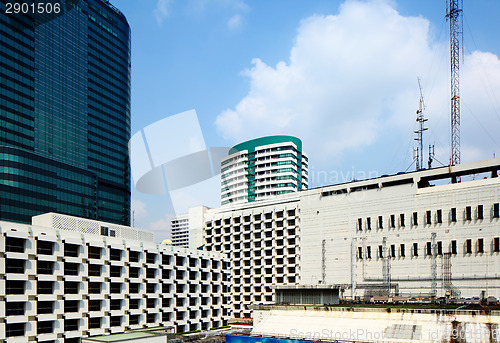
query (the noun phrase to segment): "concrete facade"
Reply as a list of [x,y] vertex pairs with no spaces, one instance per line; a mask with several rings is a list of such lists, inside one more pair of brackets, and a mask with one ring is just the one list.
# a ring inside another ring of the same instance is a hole
[[27,225],[0,221],[0,318],[4,319],[0,324],[0,342],[79,342],[80,338],[122,332],[126,330],[161,326],[173,326],[179,332],[210,328],[225,325],[229,316],[229,300],[226,295],[229,289],[229,266],[223,254],[181,249],[167,245],[155,244],[151,232],[84,219],[50,213],[33,218],[33,223],[50,223],[50,226]]
[[311,285],[315,284],[338,285],[345,289],[348,297],[385,294],[415,296],[500,297],[500,224],[499,220],[500,180],[497,176],[500,168],[500,158],[490,160],[342,184],[277,196],[260,202],[228,205],[206,211],[204,232],[205,250],[227,253],[231,262],[233,317],[248,317],[251,313],[249,304],[270,304],[274,302],[272,287],[279,285]]

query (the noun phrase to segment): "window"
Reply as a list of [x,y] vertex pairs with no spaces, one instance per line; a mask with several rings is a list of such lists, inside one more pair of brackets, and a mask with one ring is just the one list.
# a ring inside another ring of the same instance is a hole
[[52,255],[53,253],[53,245],[55,245],[51,242],[45,241],[38,241],[37,244],[37,254],[44,255]]
[[89,300],[88,307],[88,311],[100,311],[101,309],[101,300]]
[[417,212],[413,212],[413,225],[416,226],[418,225],[418,214]]
[[379,258],[383,258],[383,247],[384,246],[380,245],[378,247],[378,256]]
[[362,231],[363,227],[362,229],[362,218],[358,218],[358,230],[361,231]]
[[391,246],[391,257],[394,258],[396,257],[396,253],[395,246],[393,243]]
[[429,210],[427,211],[426,212],[426,224],[430,225],[431,223],[431,211]]
[[395,216],[393,213],[390,217],[390,226],[391,228],[395,228]]
[[466,209],[466,220],[470,221],[471,219],[472,221],[472,213],[471,206],[467,206]]
[[452,240],[451,243],[451,254],[452,254],[456,255],[457,253],[457,242],[456,240]]
[[403,227],[405,226],[405,216],[404,214],[400,214],[400,226]]
[[436,215],[437,223],[442,223],[442,211],[440,208],[438,211],[437,209]]
[[369,246],[367,246],[367,252],[366,252],[368,260],[369,259],[371,259],[371,247]]
[[418,243],[414,242],[416,243],[413,243],[413,256],[417,257],[418,255]]
[[106,236],[108,236],[109,232],[109,228],[104,226],[101,226],[101,235]]
[[472,241],[471,239],[467,239],[466,242],[466,252],[467,254],[471,254],[472,252]]
[[[25,302],[6,302],[5,305],[6,310],[6,314],[7,316],[16,315],[24,315],[25,313]],[[51,311],[45,313],[52,313],[52,309],[51,307]],[[37,305],[41,303],[41,301],[40,301],[36,303],[38,304]]]
[[499,218],[500,216],[500,207],[499,203],[494,203],[493,208],[493,218]]
[[358,258],[361,259],[362,259],[362,254],[363,256],[362,251],[363,250],[362,247],[358,247]]
[[496,252],[500,252],[500,237],[494,237],[493,244],[493,251]]
[[6,337],[23,336],[25,335],[25,323],[15,323],[11,324],[6,324]]
[[437,244],[437,255],[442,255],[443,253],[442,245],[442,241],[438,241]]
[[371,219],[369,216],[366,220],[367,228],[367,230],[371,230]]
[[100,328],[101,326],[101,318],[97,317],[93,317],[89,318],[89,323],[88,325],[89,329],[93,329]]
[[484,205],[478,205],[477,210],[477,218],[480,220],[484,219],[483,206]]
[[379,216],[378,219],[378,227],[379,229],[383,229],[383,216]]
[[456,208],[451,208],[451,220],[452,222],[456,222],[457,220],[456,212]]
[[480,253],[484,253],[484,240],[483,238],[479,238],[478,241],[477,252]]
[[426,245],[426,255],[428,256],[432,256],[432,244],[431,242],[427,242]]
[[405,257],[405,244],[401,244],[400,247],[400,255],[401,257]]

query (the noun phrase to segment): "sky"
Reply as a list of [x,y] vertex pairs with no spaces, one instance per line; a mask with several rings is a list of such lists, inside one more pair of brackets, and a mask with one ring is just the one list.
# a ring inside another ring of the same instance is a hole
[[[287,134],[299,137],[309,158],[309,188],[412,170],[413,149],[420,94],[417,78],[421,80],[428,130],[424,135],[424,161],[427,161],[427,146],[434,143],[436,156],[433,167],[448,165],[450,157],[450,93],[449,23],[446,19],[446,0],[368,0],[364,1],[310,0],[111,0],[125,14],[131,28],[132,78],[132,135],[167,117],[190,110],[196,111],[206,147],[229,147],[242,141],[266,135]],[[463,52],[460,63],[461,129],[461,163],[490,158],[500,153],[500,42],[500,0],[465,0],[463,22]],[[219,206],[220,180],[216,178],[174,194],[145,194],[132,187],[133,226],[154,231],[158,241],[170,236],[170,219],[193,205]],[[171,143],[165,149],[176,149]]]

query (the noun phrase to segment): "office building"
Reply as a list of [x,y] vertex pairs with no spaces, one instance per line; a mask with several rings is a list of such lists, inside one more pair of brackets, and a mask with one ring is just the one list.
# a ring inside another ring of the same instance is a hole
[[205,250],[226,253],[231,260],[233,316],[238,317],[250,317],[250,304],[273,304],[273,288],[282,285],[289,287],[296,285],[337,285],[343,292],[341,297],[354,299],[366,296],[403,296],[419,298],[453,297],[458,298],[500,298],[500,208],[500,177],[500,158],[346,183],[277,196],[260,202],[233,204],[210,210],[205,214],[204,234]]
[[227,258],[222,254],[155,244],[153,233],[135,228],[52,213],[33,217],[33,225],[8,222],[0,222],[0,324],[0,342],[80,342],[82,338],[113,333],[121,333],[127,330],[162,326],[175,328],[177,332],[208,329],[225,325],[229,317],[228,293],[229,283]]
[[259,201],[277,195],[300,191],[308,188],[308,158],[302,150],[302,143],[300,139],[290,136],[267,136],[243,142],[231,148],[227,157],[221,161],[221,205],[236,203]]
[[25,13],[5,13],[5,1],[0,6],[0,38],[2,49],[0,75],[0,220],[30,224],[32,216],[48,212],[56,212],[125,225],[130,225],[130,178],[128,148],[130,133],[130,28],[124,15],[106,0],[88,0],[76,1],[64,0],[57,3],[61,11],[41,14]]
[[205,214],[209,208],[205,206],[197,206],[189,209],[187,214],[175,216],[171,221],[172,245],[175,246],[193,249],[197,249],[203,247],[203,231]]

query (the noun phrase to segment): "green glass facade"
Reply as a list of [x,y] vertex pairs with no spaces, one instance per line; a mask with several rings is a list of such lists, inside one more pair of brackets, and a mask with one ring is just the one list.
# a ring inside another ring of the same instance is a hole
[[5,13],[7,1],[1,0],[0,7],[0,220],[29,223],[32,216],[47,212],[55,212],[125,225],[130,225],[130,170],[128,154],[128,142],[130,138],[130,29],[125,16],[105,0],[60,0],[60,13],[43,14],[31,13]]

